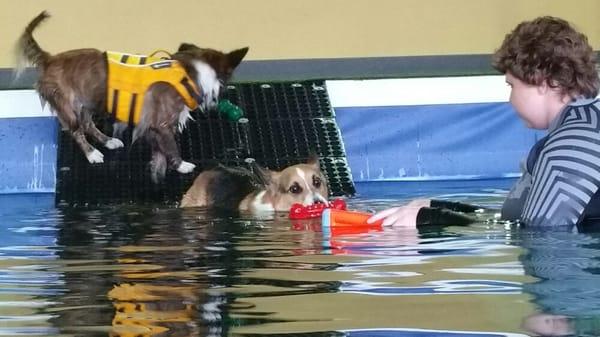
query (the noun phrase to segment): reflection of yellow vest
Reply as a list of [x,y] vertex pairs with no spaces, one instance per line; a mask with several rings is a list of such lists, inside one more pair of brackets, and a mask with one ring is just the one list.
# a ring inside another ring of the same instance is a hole
[[[112,322],[112,331],[109,336],[131,337],[142,336],[146,337],[165,334],[171,329],[173,334],[176,330],[178,325],[186,325],[195,320],[199,311],[193,306],[198,300],[196,294],[199,290],[192,286],[172,286],[145,284],[125,284],[117,284],[107,295],[112,300],[116,312]],[[165,307],[160,307],[163,302]],[[176,307],[179,302],[180,306]]]
[[145,94],[151,85],[160,82],[168,83],[174,87],[183,99],[187,107],[192,110],[198,107],[200,93],[196,85],[179,62],[175,60],[112,52],[106,52],[108,68],[107,82],[107,111],[115,117],[117,121],[138,124],[141,118],[141,112]]

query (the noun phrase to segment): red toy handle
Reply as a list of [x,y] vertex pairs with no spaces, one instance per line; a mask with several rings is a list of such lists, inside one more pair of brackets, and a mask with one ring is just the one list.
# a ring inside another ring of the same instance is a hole
[[306,206],[298,203],[292,205],[289,214],[289,218],[295,220],[316,218],[320,217],[325,209],[328,208],[343,210],[347,209],[346,208],[346,204],[344,200],[337,198],[332,201],[327,205],[323,203],[319,203]]

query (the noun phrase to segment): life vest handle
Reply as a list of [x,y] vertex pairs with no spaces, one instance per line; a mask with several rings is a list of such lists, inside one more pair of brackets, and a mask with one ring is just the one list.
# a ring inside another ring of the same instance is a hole
[[164,50],[160,49],[158,50],[156,50],[149,55],[150,57],[154,57],[156,54],[163,53],[167,55],[167,57],[160,57],[163,59],[170,59],[172,58],[172,54]]

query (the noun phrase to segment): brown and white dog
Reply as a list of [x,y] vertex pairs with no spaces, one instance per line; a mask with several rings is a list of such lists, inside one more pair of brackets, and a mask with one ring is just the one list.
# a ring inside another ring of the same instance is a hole
[[257,166],[252,171],[236,168],[221,167],[211,170],[203,171],[195,180],[183,197],[180,204],[181,207],[200,207],[248,211],[252,213],[265,212],[287,212],[295,202],[305,205],[321,202],[327,204],[328,190],[327,180],[319,168],[318,158],[311,157],[308,162],[287,167],[281,171],[271,171]]
[[[21,68],[24,63],[29,63],[37,67],[39,76],[36,88],[43,102],[48,102],[65,129],[69,130],[74,139],[85,155],[90,163],[103,163],[103,154],[87,142],[86,135],[109,150],[125,146],[120,139],[110,137],[102,133],[94,124],[92,120],[93,114],[108,113],[107,85],[108,71],[107,54],[97,49],[76,49],[52,55],[42,49],[31,35],[41,22],[50,16],[44,11],[32,20],[25,29],[17,45]],[[135,125],[132,141],[142,138],[150,143],[152,150],[151,170],[153,179],[157,181],[164,177],[167,167],[174,169],[181,173],[189,173],[195,168],[194,164],[182,160],[175,138],[175,133],[184,127],[190,112],[189,105],[179,91],[172,85],[160,81],[151,85],[144,91],[139,120]],[[216,105],[220,91],[248,51],[247,47],[227,53],[183,43],[166,63],[175,64],[190,81],[196,94],[193,103],[204,111]]]

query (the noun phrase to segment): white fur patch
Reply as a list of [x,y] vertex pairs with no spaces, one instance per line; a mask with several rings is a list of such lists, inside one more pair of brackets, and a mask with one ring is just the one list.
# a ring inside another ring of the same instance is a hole
[[96,163],[103,163],[103,159],[104,155],[99,151],[96,149],[93,150],[93,151],[86,155],[87,159],[88,159],[89,163],[93,164]]
[[211,66],[206,63],[199,61],[193,62],[193,64],[198,73],[198,84],[200,88],[203,99],[201,106],[202,110],[216,106],[221,86],[221,84],[218,79],[216,72]]
[[120,139],[116,138],[111,138],[105,143],[105,147],[112,150],[113,149],[121,148],[124,147],[124,144]]
[[180,173],[184,174],[189,173],[193,171],[196,165],[193,164],[185,161],[182,161],[178,168],[176,170]]
[[312,192],[311,191],[311,187],[308,183],[307,181],[305,172],[300,169],[301,168],[296,168],[296,171],[301,180],[304,184],[303,188],[308,192],[305,197],[303,201],[303,205],[307,206],[313,204],[314,200],[314,197]]
[[267,191],[260,191],[256,196],[252,202],[252,209],[256,211],[263,212],[271,212],[276,211],[271,203],[263,203],[263,198],[266,192]]
[[186,107],[184,107],[184,109],[179,113],[178,124],[178,131],[181,132],[182,132],[186,125],[188,120],[193,120],[193,119],[190,114],[190,110]]

